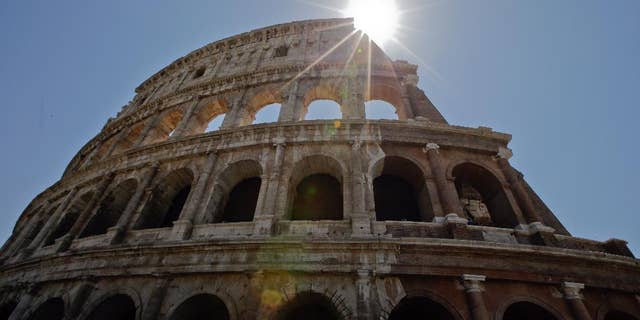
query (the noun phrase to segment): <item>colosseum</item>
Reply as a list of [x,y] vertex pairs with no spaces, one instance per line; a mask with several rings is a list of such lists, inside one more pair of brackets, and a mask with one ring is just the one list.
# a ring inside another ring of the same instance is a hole
[[[506,320],[519,319],[640,320],[640,265],[622,240],[595,241],[572,236],[510,163],[509,136],[486,127],[470,128],[450,125],[418,86],[417,66],[405,61],[393,61],[346,18],[294,22],[262,28],[208,44],[176,60],[140,84],[132,101],[74,156],[60,180],[39,194],[25,209],[0,254],[0,319],[88,319],[95,320],[128,319],[234,319],[441,319]],[[342,115],[337,119],[309,119],[310,105],[328,99]],[[365,102],[384,101],[395,109],[395,119],[368,119]],[[274,122],[256,123],[256,116],[266,105],[280,107]],[[218,129],[209,123],[222,120]]]

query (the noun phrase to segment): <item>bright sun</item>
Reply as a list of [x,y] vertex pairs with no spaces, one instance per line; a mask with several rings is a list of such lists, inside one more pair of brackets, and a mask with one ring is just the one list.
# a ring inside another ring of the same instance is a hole
[[353,17],[355,28],[361,30],[368,35],[374,41],[380,45],[394,36],[398,23],[399,12],[397,8],[394,0],[350,0],[348,7],[344,10],[344,14],[349,17]]

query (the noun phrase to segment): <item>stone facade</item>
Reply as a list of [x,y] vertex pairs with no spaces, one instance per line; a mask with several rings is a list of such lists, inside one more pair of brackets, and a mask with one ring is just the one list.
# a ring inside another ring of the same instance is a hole
[[[441,319],[640,319],[640,265],[622,240],[596,241],[572,237],[508,161],[510,135],[483,128],[450,126],[417,85],[417,65],[391,60],[345,19],[294,22],[260,29],[209,44],[173,62],[137,88],[135,98],[73,157],[61,180],[37,196],[24,211],[0,254],[0,319],[203,319],[202,315],[222,319],[366,319],[409,319],[413,317]],[[342,120],[304,120],[310,103],[319,99],[334,100],[341,108]],[[367,120],[364,102],[382,99],[395,107],[398,120]],[[277,123],[252,124],[257,111],[273,102],[281,105]],[[205,132],[210,120],[225,113],[220,130]]]

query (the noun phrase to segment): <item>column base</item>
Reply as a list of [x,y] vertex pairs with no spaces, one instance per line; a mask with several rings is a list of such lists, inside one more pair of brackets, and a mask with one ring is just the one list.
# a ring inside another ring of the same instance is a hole
[[193,223],[189,220],[178,220],[173,222],[173,226],[171,234],[171,240],[177,241],[189,239],[191,235],[193,228]]

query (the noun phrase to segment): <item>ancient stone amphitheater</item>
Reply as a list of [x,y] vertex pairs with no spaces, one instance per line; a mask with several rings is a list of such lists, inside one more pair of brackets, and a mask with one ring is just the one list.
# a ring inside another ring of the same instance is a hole
[[[75,155],[60,180],[37,196],[23,212],[0,255],[0,319],[418,319],[640,319],[640,265],[621,239],[602,242],[572,237],[508,161],[510,136],[485,127],[467,128],[448,124],[417,84],[417,66],[404,61],[392,61],[346,18],[295,22],[267,27],[211,43],[171,63],[136,88],[136,97]],[[365,106],[372,100],[382,100],[395,108],[397,119],[369,120]],[[317,100],[330,100],[342,115],[339,119],[310,120],[308,115]],[[264,106],[279,104],[279,115],[273,122],[257,124],[253,121]],[[211,130],[210,121],[224,118],[219,130]]]

